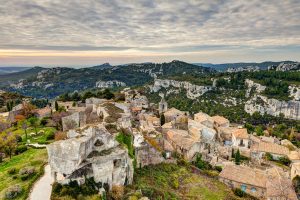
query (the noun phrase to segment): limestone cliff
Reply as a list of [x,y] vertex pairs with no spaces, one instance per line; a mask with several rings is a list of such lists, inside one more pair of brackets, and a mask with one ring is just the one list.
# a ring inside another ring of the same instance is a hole
[[195,99],[201,96],[208,91],[212,90],[213,87],[211,86],[205,86],[195,85],[190,83],[186,81],[180,81],[165,79],[155,79],[154,82],[153,86],[150,86],[150,90],[153,92],[157,92],[162,88],[170,88],[168,87],[182,88],[186,89],[186,94],[187,98],[194,99]]

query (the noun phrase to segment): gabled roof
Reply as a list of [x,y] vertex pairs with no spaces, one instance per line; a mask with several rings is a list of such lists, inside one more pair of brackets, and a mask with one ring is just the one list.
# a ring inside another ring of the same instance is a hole
[[222,116],[217,115],[215,116],[210,117],[219,125],[226,124],[224,123],[229,123],[229,120]]
[[167,139],[170,140],[178,146],[185,149],[189,149],[198,141],[195,141],[192,137],[188,135],[188,132],[184,130],[172,129],[167,132]]
[[267,178],[264,172],[260,170],[251,168],[249,167],[237,165],[226,165],[220,174],[219,176],[222,178],[231,180],[237,182],[255,186],[263,188],[267,187],[266,186],[266,184]]
[[260,142],[260,143],[253,144],[251,147],[251,151],[262,152],[271,153],[281,155],[289,155],[289,150],[288,148],[281,145],[280,145],[273,143]]
[[237,129],[232,132],[234,133],[232,133],[235,138],[244,139],[248,139],[249,137],[248,132],[247,134],[247,129],[243,128],[244,129]]
[[177,115],[175,114],[180,115],[184,115],[184,112],[181,111],[175,108],[170,108],[172,109],[168,109],[164,114],[165,115]]

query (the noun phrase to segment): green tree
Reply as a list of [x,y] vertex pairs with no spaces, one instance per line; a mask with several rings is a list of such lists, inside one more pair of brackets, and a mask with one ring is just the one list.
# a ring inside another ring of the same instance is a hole
[[25,134],[25,138],[26,144],[28,139],[27,130],[28,126],[27,125],[27,121],[25,120],[24,119],[21,123],[22,129],[24,130]]
[[58,111],[59,110],[59,106],[56,100],[55,103],[55,110]]
[[35,129],[35,133],[37,134],[37,128],[39,124],[37,123],[39,122],[38,118],[34,117],[32,117],[28,119],[29,122],[31,126]]
[[165,124],[165,118],[164,114],[161,114],[160,119],[161,126]]
[[240,165],[241,157],[239,149],[238,149],[235,155],[235,163],[236,165]]

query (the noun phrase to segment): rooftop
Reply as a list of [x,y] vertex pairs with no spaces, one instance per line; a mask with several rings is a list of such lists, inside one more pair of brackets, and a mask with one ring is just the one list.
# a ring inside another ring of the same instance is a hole
[[226,124],[224,123],[229,123],[229,120],[224,117],[218,115],[210,117],[219,125]]
[[232,134],[234,134],[232,135],[236,137],[234,138],[244,139],[248,139],[249,137],[248,132],[247,134],[247,129],[243,128],[244,129],[238,129],[234,130]]
[[266,184],[267,178],[264,172],[260,170],[251,168],[250,167],[234,165],[226,165],[220,174],[219,176],[223,178],[231,180],[237,182],[255,186],[263,188],[267,187],[266,186]]
[[167,138],[173,142],[177,145],[185,149],[190,149],[196,142],[192,137],[188,135],[188,132],[184,130],[172,129],[167,132]]
[[172,109],[168,109],[164,114],[165,115],[176,115],[176,114],[180,115],[184,115],[184,112],[181,111],[175,108],[170,108]]
[[289,155],[289,149],[286,147],[273,143],[260,142],[255,144],[251,147],[251,151],[264,152],[272,153],[274,154],[285,155]]

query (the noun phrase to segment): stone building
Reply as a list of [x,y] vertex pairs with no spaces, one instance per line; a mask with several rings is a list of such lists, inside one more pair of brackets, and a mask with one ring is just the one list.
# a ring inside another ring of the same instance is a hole
[[246,166],[234,165],[226,165],[222,171],[219,175],[219,180],[227,185],[232,188],[238,188],[247,193],[251,195],[260,199],[275,200],[297,200],[297,197],[292,185],[292,181],[287,178],[275,167],[264,171],[262,170],[251,168]]
[[165,123],[172,122],[172,121],[179,122],[181,121],[179,120],[183,120],[186,119],[186,123],[187,121],[187,113],[186,113],[175,108],[170,108],[172,109],[168,109],[164,114],[165,118]]
[[180,154],[186,159],[189,160],[193,160],[196,153],[200,152],[201,148],[201,143],[189,135],[187,131],[184,130],[172,129],[168,131],[166,135],[166,139],[172,146],[175,151]]
[[137,161],[137,167],[141,167],[139,168],[149,165],[155,165],[164,162],[165,159],[164,158],[161,153],[149,144],[147,142],[143,142],[141,146],[136,148],[135,149],[136,163]]
[[133,168],[132,161],[128,155],[127,149],[123,148],[119,144],[105,128],[102,124],[95,126],[87,126],[74,130],[70,130],[68,133],[68,139],[55,142],[47,146],[49,164],[50,164],[52,174],[57,182],[64,184],[66,184],[71,180],[75,180],[80,184],[84,183],[86,177],[94,177],[95,182],[107,183],[111,187],[114,185],[124,185],[132,183],[133,175]]
[[194,119],[195,121],[200,123],[208,127],[209,128],[213,128],[214,126],[214,121],[208,114],[201,112],[194,114]]
[[217,116],[213,116],[211,117],[214,122],[214,126],[217,127],[229,127],[230,123],[229,120],[221,116],[215,115]]
[[288,148],[281,145],[276,144],[272,143],[260,142],[261,143],[256,143],[252,145],[250,149],[251,153],[251,158],[258,159],[260,159],[264,157],[266,153],[270,153],[273,157],[273,159],[277,160],[278,159],[281,157],[288,156],[289,154],[289,150]]
[[63,131],[67,131],[71,129],[78,128],[84,126],[86,123],[86,116],[85,112],[76,112],[68,116],[62,118],[62,121]]
[[159,110],[159,114],[161,114],[167,111],[168,109],[168,103],[165,101],[164,96],[162,96],[161,101],[160,101],[158,106]]
[[243,128],[244,129],[237,129],[233,131],[232,136],[232,145],[239,148],[249,148],[249,136],[247,132],[247,129]]

